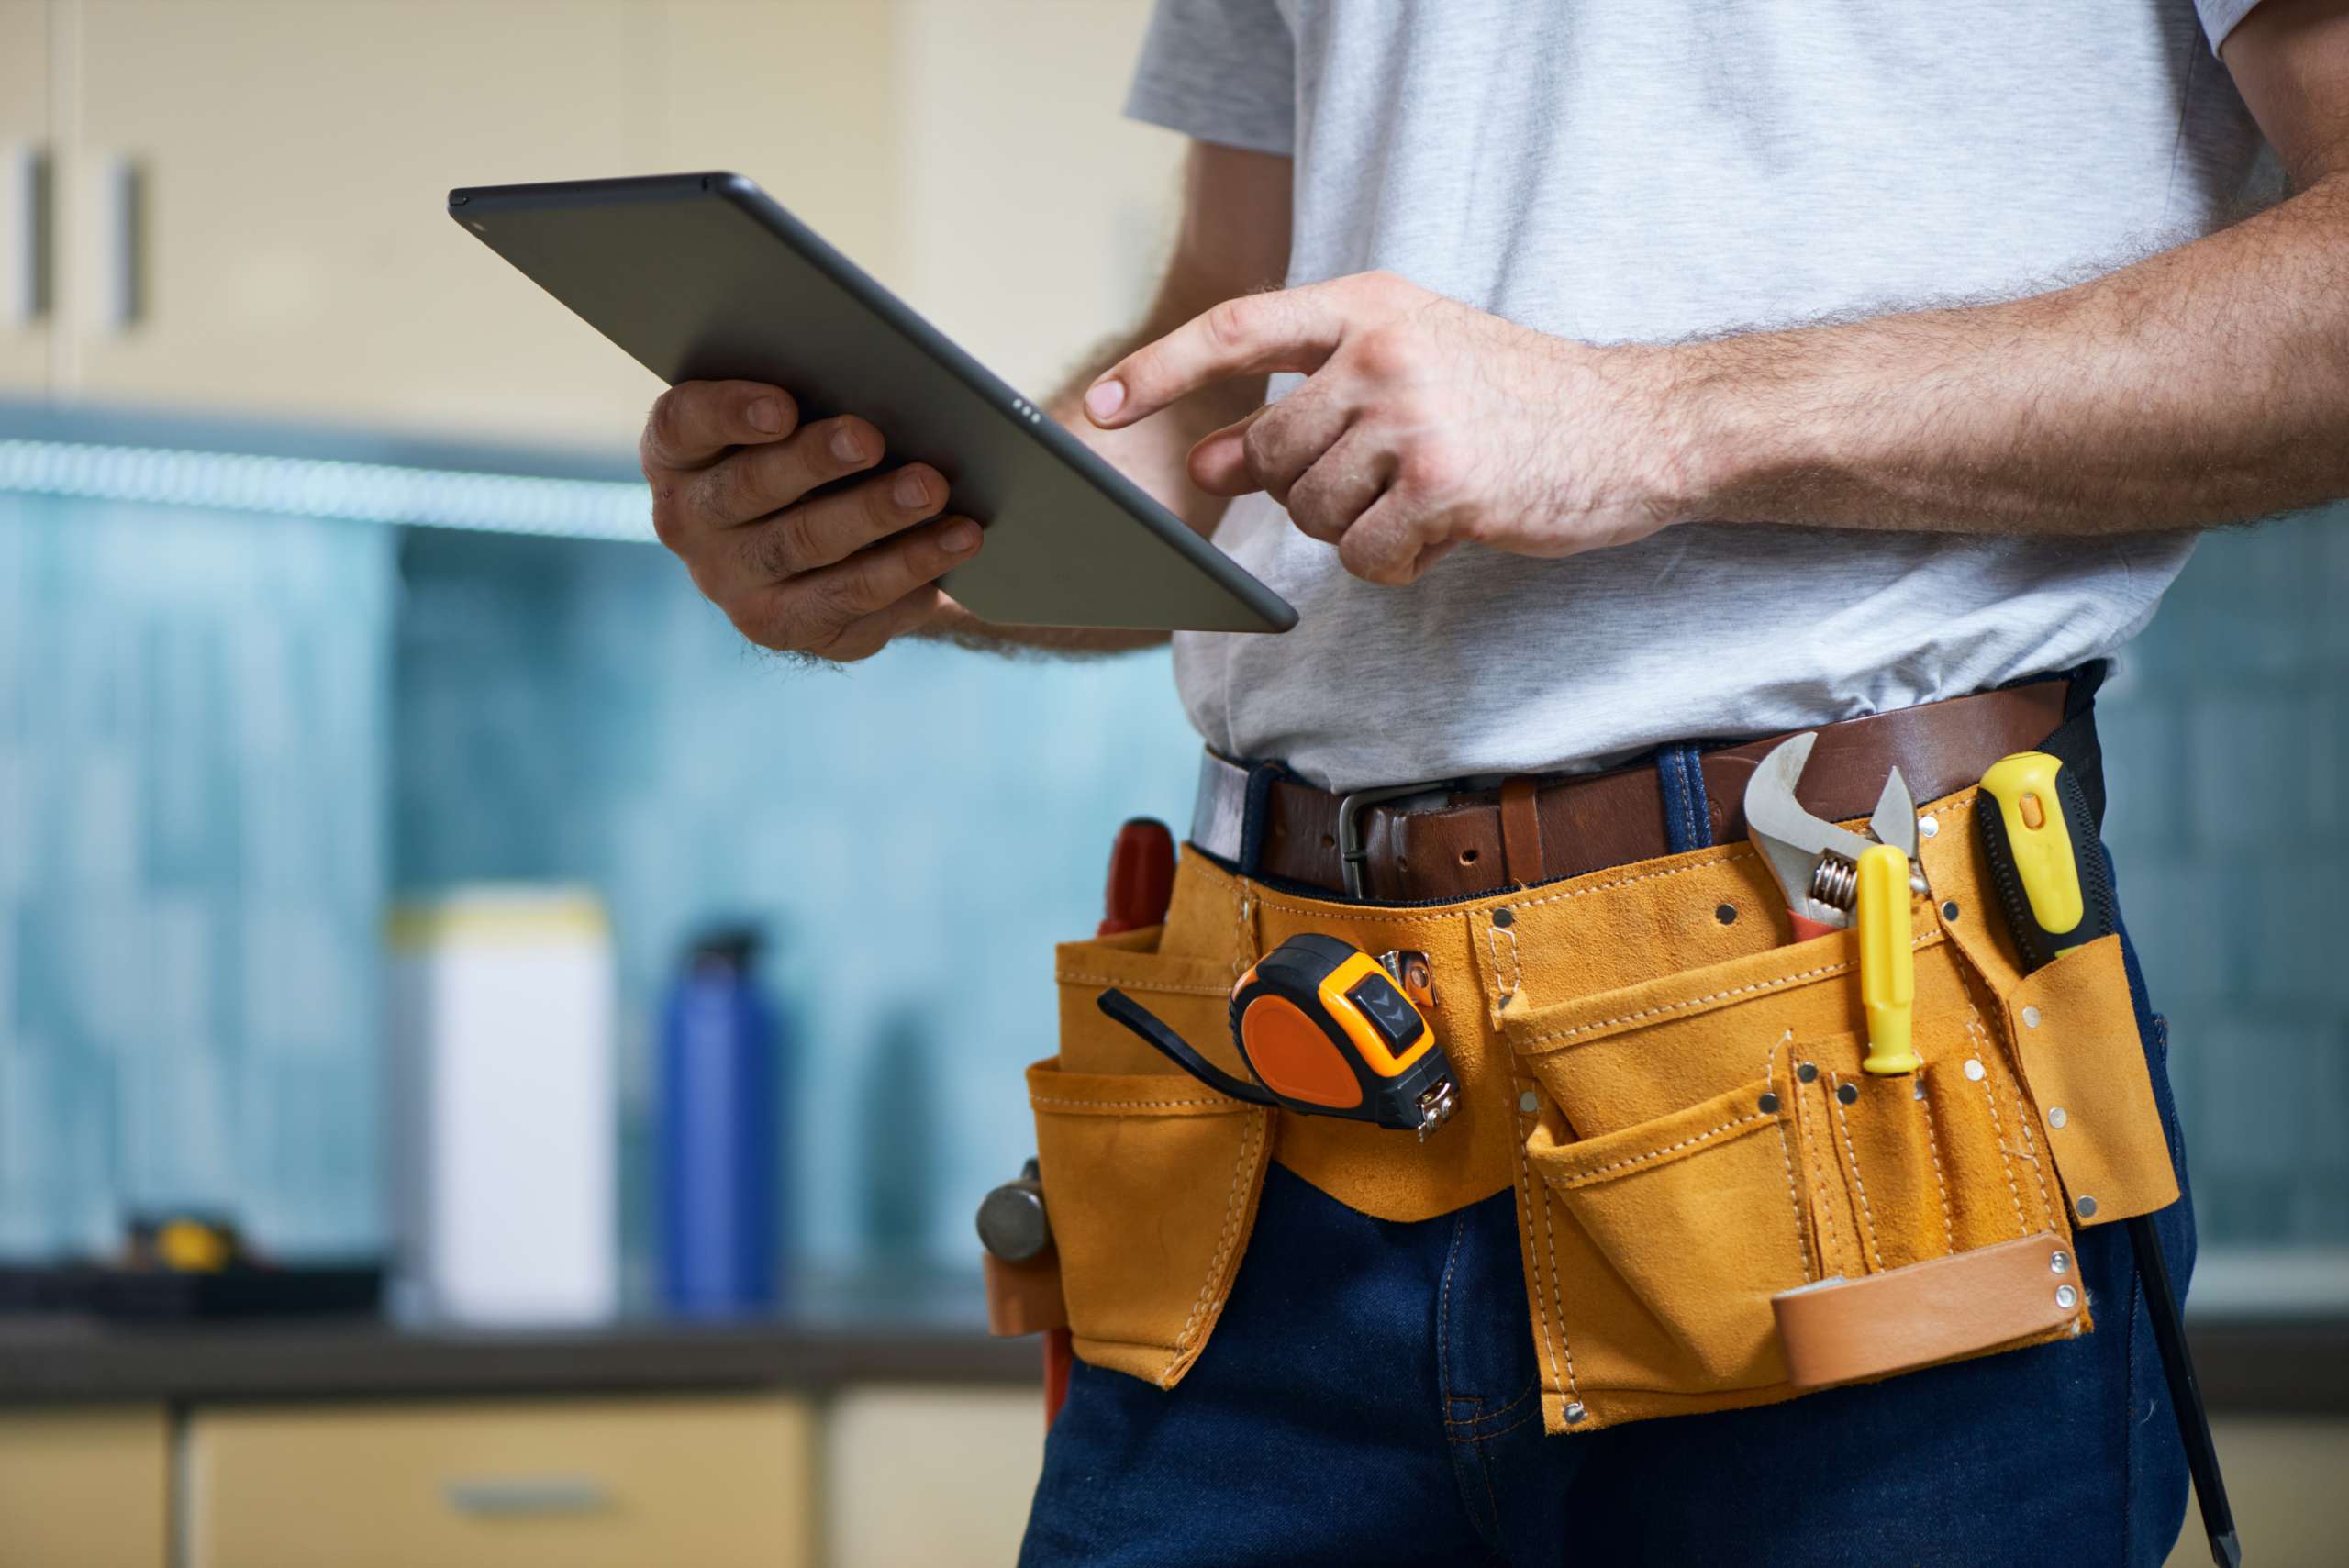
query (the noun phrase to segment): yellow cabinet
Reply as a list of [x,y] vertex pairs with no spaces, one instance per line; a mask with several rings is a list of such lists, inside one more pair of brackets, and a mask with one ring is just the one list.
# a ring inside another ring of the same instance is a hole
[[[176,408],[598,449],[629,448],[658,383],[445,217],[449,187],[723,166],[751,173],[875,270],[887,270],[896,233],[896,144],[891,93],[893,5],[874,0],[0,0],[0,143],[50,144],[56,174],[55,328],[0,337],[0,391],[78,402]],[[72,131],[49,139],[48,117]]]
[[54,147],[49,115],[48,0],[0,0],[0,396],[38,396],[48,385],[50,331],[45,284],[50,243],[44,186]]
[[1121,121],[1119,107],[1150,7],[1147,0],[0,0],[0,183],[21,188],[25,154],[46,153],[52,195],[46,244],[34,244],[21,199],[0,215],[0,284],[10,284],[37,253],[50,284],[47,318],[27,324],[17,287],[0,306],[0,395],[338,423],[380,429],[613,450],[629,445],[657,383],[446,218],[450,186],[724,167],[745,172],[1012,380],[1041,391],[1084,349],[1134,318],[1174,211],[1181,139]]
[[[906,27],[901,0],[662,0],[659,52],[643,79],[649,105],[639,153],[649,167],[674,171],[728,169],[748,175],[862,267],[894,286],[901,271],[904,89],[896,62]],[[934,239],[945,232],[924,226],[919,231]]]
[[1137,326],[1167,248],[1178,206],[1185,139],[1122,117],[1122,106],[1152,7],[1148,0],[904,0],[899,21],[897,86],[905,144],[903,200],[909,239],[900,289],[928,317],[1013,385],[1039,397],[1049,395],[1106,336]]
[[185,1425],[182,1505],[187,1568],[308,1568],[328,1562],[348,1568],[592,1568],[653,1563],[792,1568],[811,1561],[814,1418],[802,1401],[778,1396],[554,1400],[310,1408],[198,1409]]
[[653,379],[568,317],[444,217],[449,186],[607,174],[637,168],[629,142],[643,56],[658,19],[630,0],[76,0],[68,68],[77,133],[60,157],[63,235],[58,274],[62,317],[52,382],[61,397],[624,446],[654,390]]
[[827,1560],[831,1568],[988,1568],[1015,1562],[1041,1468],[1045,1429],[1040,1388],[995,1389],[906,1386],[858,1388],[841,1393],[829,1412],[822,1472],[826,1483]]
[[0,1412],[0,1568],[162,1568],[167,1560],[169,1421],[161,1408]]

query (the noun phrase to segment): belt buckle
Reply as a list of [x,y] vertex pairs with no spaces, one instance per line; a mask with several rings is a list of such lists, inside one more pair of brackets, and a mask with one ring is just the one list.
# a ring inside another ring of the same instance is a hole
[[1341,864],[1341,884],[1348,898],[1357,901],[1364,900],[1363,866],[1368,855],[1360,840],[1360,812],[1366,807],[1416,795],[1451,795],[1456,792],[1454,780],[1436,780],[1343,793],[1338,806],[1336,835]]

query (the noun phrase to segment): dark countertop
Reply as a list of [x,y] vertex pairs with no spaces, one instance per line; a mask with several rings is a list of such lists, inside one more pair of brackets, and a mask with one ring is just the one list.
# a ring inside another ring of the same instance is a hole
[[139,1401],[206,1402],[362,1397],[791,1389],[820,1394],[848,1384],[917,1383],[1017,1386],[1041,1383],[1038,1342],[992,1340],[979,1330],[930,1327],[896,1329],[796,1326],[781,1322],[713,1326],[632,1323],[573,1329],[407,1329],[372,1320],[156,1326],[29,1318],[0,1320],[0,1405]]
[[[623,1321],[605,1328],[526,1330],[397,1327],[375,1321],[136,1327],[72,1318],[0,1318],[0,1407],[69,1403],[271,1401],[384,1397],[792,1390],[821,1395],[850,1385],[908,1383],[1020,1387],[1040,1383],[1038,1341],[991,1339],[974,1326],[766,1322],[706,1326]],[[2334,1322],[2196,1323],[2191,1330],[2206,1398],[2215,1412],[2340,1415],[2349,1411],[2349,1324]]]
[[882,1269],[843,1273],[809,1271],[798,1275],[791,1307],[770,1318],[707,1324],[627,1314],[610,1323],[573,1328],[513,1329],[348,1317],[170,1323],[0,1314],[0,1406],[137,1401],[179,1403],[435,1396],[791,1390],[822,1394],[852,1383],[1039,1386],[1041,1351],[1034,1340],[992,1340],[983,1329],[984,1292],[975,1271]]

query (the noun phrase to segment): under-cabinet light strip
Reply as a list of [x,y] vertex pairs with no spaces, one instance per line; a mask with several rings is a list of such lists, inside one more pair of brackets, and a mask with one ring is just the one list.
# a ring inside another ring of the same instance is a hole
[[633,483],[522,476],[340,461],[230,454],[71,442],[0,439],[0,492],[105,501],[175,506],[357,521],[619,540],[652,539],[647,489]]

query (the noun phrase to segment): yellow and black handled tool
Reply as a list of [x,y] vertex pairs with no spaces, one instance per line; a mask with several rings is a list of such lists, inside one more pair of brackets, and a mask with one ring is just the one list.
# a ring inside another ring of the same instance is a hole
[[1308,932],[1290,938],[1252,967],[1233,986],[1229,1015],[1230,1030],[1254,1083],[1239,1078],[1207,1060],[1160,1019],[1114,987],[1102,993],[1097,1006],[1199,1080],[1230,1097],[1309,1115],[1330,1116],[1427,1134],[1450,1118],[1458,1101],[1452,1067],[1425,1015],[1408,988],[1424,987],[1425,960],[1415,954],[1390,954],[1386,963],[1336,938]]
[[2062,760],[2045,751],[2009,754],[1994,764],[1980,780],[1983,802],[1976,810],[1994,893],[2028,971],[2118,929],[2114,895],[2089,804],[2076,772],[2067,772]]
[[[2027,972],[2036,970],[2087,943],[2119,929],[2117,905],[2093,810],[2076,771],[2066,772],[2063,759],[2034,751],[2003,757],[1984,774],[1976,814],[1993,886]],[[2241,1550],[2176,1298],[2152,1214],[2125,1220],[2149,1323],[2154,1329],[2196,1496],[2217,1568],[2240,1568]]]

